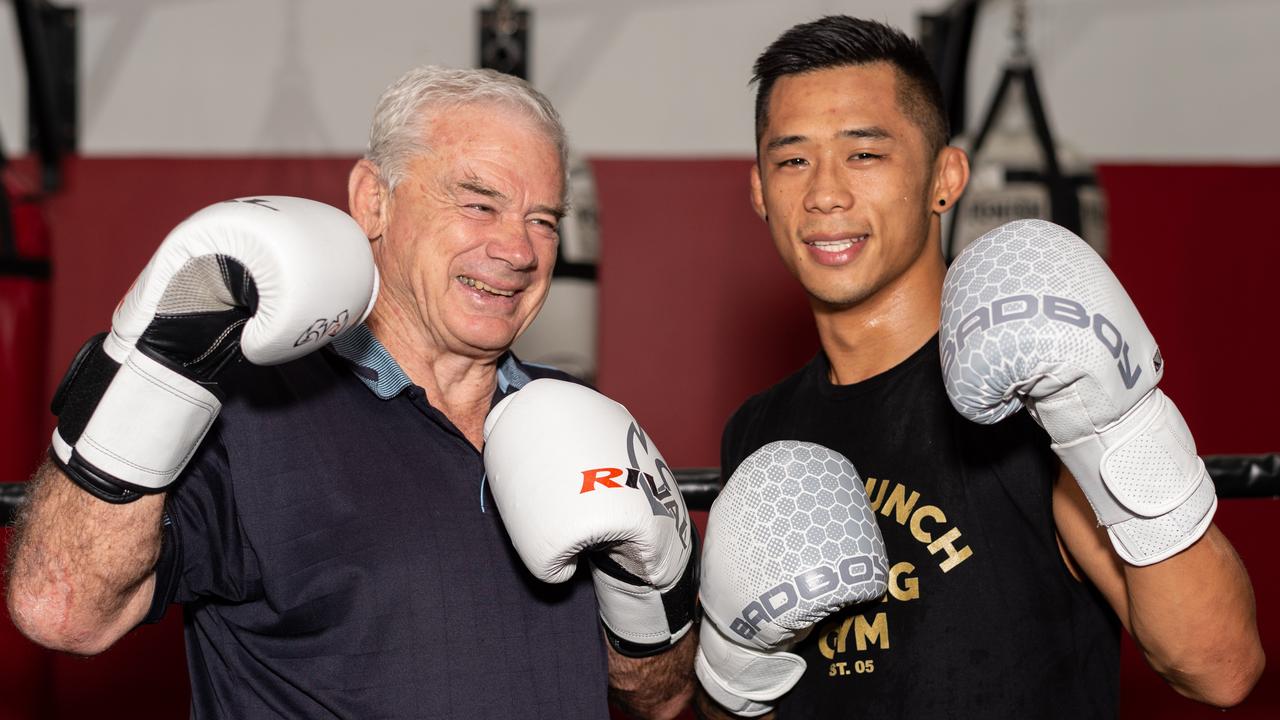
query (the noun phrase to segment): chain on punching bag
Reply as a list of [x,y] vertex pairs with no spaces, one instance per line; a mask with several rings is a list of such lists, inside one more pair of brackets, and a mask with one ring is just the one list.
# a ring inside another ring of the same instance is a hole
[[1108,248],[1106,204],[1092,167],[1079,153],[1055,141],[1039,91],[1032,62],[1025,44],[1025,2],[1015,2],[1012,34],[1014,47],[977,134],[956,139],[954,144],[969,151],[972,178],[956,209],[949,215],[943,237],[948,259],[954,258],[965,246],[993,228],[1017,219],[1036,218],[1050,220],[1077,233],[1105,258]]

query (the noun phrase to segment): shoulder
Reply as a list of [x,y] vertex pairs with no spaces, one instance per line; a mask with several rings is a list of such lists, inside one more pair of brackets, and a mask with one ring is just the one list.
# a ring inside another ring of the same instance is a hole
[[1059,462],[1051,447],[1049,437],[1025,409],[998,423],[987,425],[970,422],[956,414],[952,423],[956,428],[959,452],[957,460],[962,463],[967,473],[994,473],[1010,490],[1011,494],[1035,497],[1047,502],[1053,485],[1058,475]]
[[808,379],[813,371],[811,362],[796,372],[770,387],[750,396],[730,415],[724,427],[721,440],[721,469],[723,477],[727,478],[747,455],[762,444],[772,425],[786,424],[790,409],[797,407],[797,401],[803,397]]
[[748,397],[731,416],[726,426],[726,434],[732,430],[737,431],[750,426],[756,420],[769,416],[786,408],[793,407],[798,400],[803,398],[807,387],[807,383],[813,372],[813,362],[773,385]]
[[349,364],[338,356],[322,351],[280,365],[257,366],[241,361],[219,384],[227,393],[220,412],[210,431],[210,435],[220,437],[230,448],[262,445],[263,438],[276,436],[299,422],[312,425],[315,432],[320,432],[317,423],[338,431],[359,424],[353,414],[373,411],[369,404],[359,402],[361,395],[373,400],[375,396]]

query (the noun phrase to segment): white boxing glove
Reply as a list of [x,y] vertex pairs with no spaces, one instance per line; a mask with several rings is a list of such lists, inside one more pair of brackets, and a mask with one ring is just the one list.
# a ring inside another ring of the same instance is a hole
[[702,686],[716,702],[738,715],[754,717],[772,710],[772,702],[790,690],[803,674],[807,663],[788,650],[808,633],[814,624],[847,606],[880,598],[887,590],[887,560],[881,536],[862,483],[851,463],[843,455],[817,444],[781,440],[764,446],[743,461],[716,499],[709,513],[702,562],[700,597],[704,614],[694,668]]
[[625,407],[586,387],[555,379],[537,379],[500,401],[486,417],[484,459],[486,478],[514,547],[532,574],[546,582],[565,582],[575,574],[580,554],[590,558],[600,613],[611,646],[624,655],[641,657],[663,652],[691,628],[696,606],[696,535],[670,467]]
[[366,317],[377,295],[378,277],[367,237],[348,214],[322,203],[295,197],[267,196],[225,201],[196,212],[170,232],[114,312],[111,331],[94,337],[80,350],[56,392],[52,409],[59,419],[52,440],[51,455],[60,468],[87,491],[108,502],[129,502],[142,494],[163,491],[185,467],[222,407],[216,376],[241,356],[258,365],[282,363],[316,350]]
[[1188,547],[1206,532],[1217,505],[1214,485],[1197,453],[1189,428],[1171,401],[1156,387],[1164,367],[1157,345],[1128,295],[1102,259],[1085,242],[1062,227],[1040,220],[1021,220],[996,228],[966,248],[950,267],[944,285],[940,340],[944,379],[949,398],[960,413],[975,422],[994,423],[1014,413],[1024,405],[1053,439],[1053,449],[1077,480],[1121,559],[1138,566],[1159,562]]

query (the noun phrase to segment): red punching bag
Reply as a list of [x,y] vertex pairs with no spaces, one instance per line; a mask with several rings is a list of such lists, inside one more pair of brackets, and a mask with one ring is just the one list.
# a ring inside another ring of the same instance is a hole
[[[38,199],[11,191],[10,184],[0,182],[0,366],[0,482],[25,481],[42,460],[49,441],[45,433],[48,395],[44,389],[47,359],[49,312],[49,239]],[[21,636],[0,610],[0,720],[48,717],[51,695],[51,655]],[[0,558],[4,558],[9,531],[0,527]]]
[[49,314],[49,238],[38,201],[12,192],[6,185],[3,203],[8,208],[0,207],[0,387],[4,388],[0,395],[0,483],[26,480],[42,459],[49,440],[44,432],[48,395],[44,388],[47,360]]

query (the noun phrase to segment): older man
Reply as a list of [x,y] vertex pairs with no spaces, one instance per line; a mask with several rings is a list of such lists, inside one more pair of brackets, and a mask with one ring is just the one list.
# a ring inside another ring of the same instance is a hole
[[[376,108],[367,156],[356,164],[349,181],[351,216],[293,198],[253,198],[202,210],[173,232],[115,314],[112,334],[85,347],[60,389],[52,460],[38,474],[15,543],[8,602],[17,627],[44,645],[82,654],[98,653],[140,623],[157,620],[172,601],[184,604],[195,717],[606,717],[606,689],[637,715],[672,716],[691,693],[692,538],[680,524],[683,507],[636,517],[631,505],[605,508],[608,522],[645,531],[662,522],[667,545],[643,558],[594,558],[596,592],[583,573],[554,586],[533,578],[511,546],[530,534],[575,527],[587,513],[520,517],[520,502],[493,502],[482,457],[486,417],[497,402],[539,377],[568,378],[555,371],[524,365],[508,351],[546,299],[564,209],[566,140],[549,101],[520,80],[490,72],[426,67],[409,72],[387,90]],[[594,525],[551,553],[570,561],[602,544]],[[562,382],[548,392],[554,406],[567,386],[591,413],[618,413],[590,391]],[[524,427],[505,431],[508,453],[519,453]],[[300,333],[283,319],[293,315],[312,323]],[[377,288],[378,300],[363,325],[358,323]],[[646,571],[659,555],[663,571]]]

